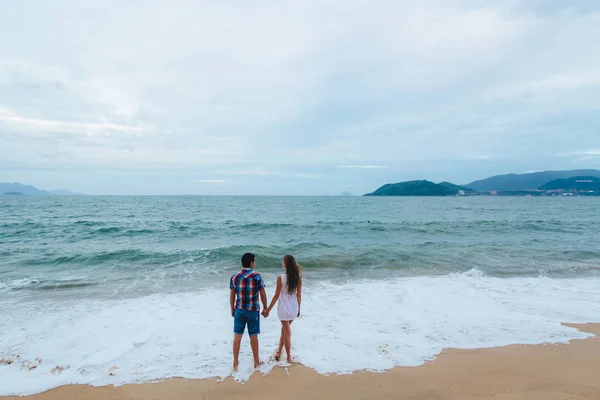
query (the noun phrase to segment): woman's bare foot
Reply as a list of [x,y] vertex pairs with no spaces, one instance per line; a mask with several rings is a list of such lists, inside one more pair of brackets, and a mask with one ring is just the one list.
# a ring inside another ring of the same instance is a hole
[[259,367],[264,364],[262,361],[259,361],[254,363],[254,367],[255,369]]
[[292,358],[291,357],[287,357],[287,361],[289,364],[293,364],[294,362]]
[[233,370],[231,371],[236,372],[238,371],[239,362],[234,362],[233,366]]
[[276,361],[280,361],[281,356],[281,352],[277,352],[274,357],[274,358]]

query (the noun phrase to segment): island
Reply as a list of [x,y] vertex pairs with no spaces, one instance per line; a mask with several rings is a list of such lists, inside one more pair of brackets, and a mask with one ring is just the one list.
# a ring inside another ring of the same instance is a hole
[[384,185],[373,192],[365,195],[366,196],[449,196],[466,195],[469,193],[474,193],[474,191],[448,182],[444,182],[437,184],[433,182],[425,180],[417,180],[413,181],[410,181]]
[[59,190],[52,190],[48,191],[39,189],[36,187],[29,185],[25,185],[21,183],[16,182],[10,183],[4,182],[0,182],[0,193],[3,193],[3,195],[14,195],[37,196],[67,196],[80,195],[79,193],[75,193],[65,189]]
[[521,174],[514,174],[498,175],[488,178],[476,181],[463,185],[480,193],[503,192],[503,193],[510,192],[518,193],[524,191],[536,190],[549,182],[556,180],[567,179],[575,177],[589,177],[600,178],[600,170],[587,169],[587,170],[544,171]]
[[600,178],[589,176],[577,176],[570,178],[553,180],[539,187],[538,189],[544,191],[569,192],[600,192]]
[[435,183],[427,180],[415,180],[386,184],[371,193],[365,194],[365,196],[518,196],[527,197],[550,196],[600,196],[600,170],[574,170],[570,171],[549,171],[524,174],[511,174],[496,176],[464,185],[457,185],[450,182]]

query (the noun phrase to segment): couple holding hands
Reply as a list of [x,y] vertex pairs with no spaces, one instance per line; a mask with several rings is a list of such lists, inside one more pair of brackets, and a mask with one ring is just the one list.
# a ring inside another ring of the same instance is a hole
[[255,254],[247,253],[242,256],[242,270],[232,276],[230,280],[230,303],[231,313],[234,319],[233,370],[237,370],[239,363],[239,354],[242,337],[247,325],[254,359],[254,368],[260,365],[258,334],[260,334],[260,314],[259,296],[263,306],[262,316],[268,317],[274,305],[278,303],[277,315],[281,323],[281,333],[278,347],[275,358],[278,362],[285,347],[288,363],[292,363],[291,350],[291,325],[294,319],[300,316],[302,278],[298,264],[292,255],[287,255],[283,258],[282,265],[285,272],[277,277],[276,290],[269,306],[267,306],[267,297],[263,280],[259,273],[255,272]]

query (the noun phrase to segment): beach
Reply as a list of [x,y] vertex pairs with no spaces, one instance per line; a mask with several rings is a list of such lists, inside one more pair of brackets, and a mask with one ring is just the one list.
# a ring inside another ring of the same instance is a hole
[[[243,384],[230,379],[219,382],[212,380],[194,380],[172,379],[156,383],[132,385],[96,387],[86,386],[66,386],[24,398],[34,400],[138,400],[254,399],[273,400],[282,398],[293,399],[420,399],[461,400],[482,399],[515,400],[528,399],[559,400],[600,399],[600,337],[592,337],[587,339],[574,340],[567,344],[521,345],[472,350],[447,349],[433,361],[418,367],[399,367],[383,373],[359,372],[349,375],[321,375],[308,368],[297,365],[287,368],[277,368],[267,375],[256,374]],[[572,325],[585,332],[600,336],[600,324]],[[22,397],[3,397],[4,400],[16,400]]]

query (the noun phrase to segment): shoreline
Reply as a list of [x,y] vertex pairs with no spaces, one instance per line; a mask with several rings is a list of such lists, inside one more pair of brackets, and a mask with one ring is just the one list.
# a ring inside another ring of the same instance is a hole
[[517,345],[469,350],[457,349],[444,349],[434,360],[417,367],[399,367],[383,372],[360,371],[350,375],[321,375],[311,369],[298,365],[287,368],[277,367],[266,376],[256,372],[250,380],[243,384],[236,382],[230,377],[223,381],[209,380],[170,379],[154,383],[130,384],[116,387],[112,386],[95,387],[87,385],[67,385],[38,394],[24,397],[14,396],[0,397],[0,400],[30,399],[35,400],[133,400],[176,399],[181,400],[204,399],[253,399],[274,400],[284,396],[291,399],[320,398],[365,399],[418,399],[463,400],[492,398],[502,400],[541,399],[547,400],[570,399],[600,399],[600,323],[584,324],[563,324],[597,336],[586,339],[575,339],[566,344]]

